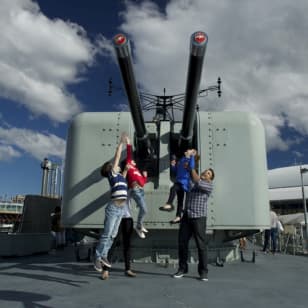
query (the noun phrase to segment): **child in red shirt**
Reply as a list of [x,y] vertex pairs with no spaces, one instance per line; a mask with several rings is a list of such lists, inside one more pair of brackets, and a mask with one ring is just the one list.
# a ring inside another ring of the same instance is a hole
[[135,201],[139,210],[136,227],[135,229],[140,238],[145,238],[145,233],[148,233],[148,231],[143,225],[144,218],[147,212],[147,208],[146,203],[144,197],[144,186],[147,181],[147,174],[146,170],[141,173],[139,169],[137,168],[136,163],[132,158],[132,146],[130,140],[128,136],[126,136],[127,149],[127,153],[126,164],[130,166],[130,167],[127,173],[127,178],[128,187],[130,190],[130,195]]

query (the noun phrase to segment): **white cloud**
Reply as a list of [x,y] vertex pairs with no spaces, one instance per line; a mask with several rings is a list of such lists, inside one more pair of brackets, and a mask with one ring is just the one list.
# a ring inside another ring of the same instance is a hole
[[[37,159],[41,160],[45,157],[55,157],[59,159],[63,159],[65,152],[65,140],[62,139],[52,134],[44,134],[34,131],[26,129],[11,128],[5,129],[7,128],[0,127],[0,139],[2,144],[0,150],[0,152],[7,153],[11,154],[11,157],[18,157],[21,151],[25,152]],[[0,154],[0,160],[6,158]],[[20,149],[20,151],[14,150],[14,148]]]
[[293,151],[294,156],[296,156],[298,158],[303,158],[304,156],[304,154],[300,152],[296,151]]
[[223,0],[214,2],[209,0],[171,0],[163,12],[152,2],[127,2],[127,10],[121,13],[124,20],[119,30],[127,33],[131,40],[135,65],[136,78],[144,89],[154,94],[161,94],[164,87],[167,91],[167,95],[180,93],[185,91],[189,52],[189,40],[192,33],[199,30],[205,31],[209,37],[201,86],[203,88],[215,83],[218,76],[222,76],[223,86],[223,96],[218,100],[212,92],[206,99],[200,99],[201,109],[212,110],[230,110],[251,111],[257,113],[263,121],[266,131],[268,150],[276,149],[286,151],[290,146],[290,141],[282,139],[281,130],[284,125],[288,125],[300,134],[308,135],[308,109],[305,105],[308,97],[308,62],[307,58],[308,42],[305,38],[308,25],[306,14],[308,10],[308,2],[304,0],[292,1],[287,0],[235,1]]
[[11,146],[9,145],[4,145],[0,144],[0,161],[8,161],[14,158],[22,156],[20,155],[22,154]]
[[95,46],[87,39],[84,29],[76,24],[57,19],[51,20],[41,13],[37,4],[29,0],[2,0],[0,10],[0,39],[1,43],[0,50],[0,95],[11,100],[23,105],[36,115],[46,115],[51,119],[58,122],[65,122],[81,110],[81,105],[75,97],[66,90],[68,84],[80,81],[80,75],[86,67],[92,64],[94,56],[97,51]]
[[264,114],[260,116],[260,117],[265,127],[265,131],[267,139],[267,149],[268,151],[275,150],[285,151],[287,150],[289,145],[286,141],[282,139],[280,132],[280,128],[284,126],[285,122],[284,119],[278,116],[268,114]]

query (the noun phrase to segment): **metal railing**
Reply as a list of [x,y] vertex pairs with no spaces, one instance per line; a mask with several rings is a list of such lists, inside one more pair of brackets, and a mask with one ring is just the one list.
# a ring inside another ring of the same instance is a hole
[[[277,238],[276,246],[277,248],[277,252],[284,253],[282,254],[287,254],[298,255],[307,254],[307,252],[305,248],[305,244],[303,235],[303,231],[301,227],[299,226],[294,226],[293,231],[294,232],[282,233],[278,233]],[[263,232],[256,234],[256,239],[257,245],[263,247],[264,239],[264,232]],[[272,244],[270,240],[269,245],[269,249],[271,252],[272,248]]]

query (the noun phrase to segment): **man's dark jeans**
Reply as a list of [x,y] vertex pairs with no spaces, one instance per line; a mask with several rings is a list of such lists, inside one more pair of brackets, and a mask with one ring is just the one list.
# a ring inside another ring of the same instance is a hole
[[186,273],[188,270],[188,253],[189,241],[192,235],[196,242],[198,253],[199,260],[198,267],[198,272],[200,276],[208,274],[208,266],[207,268],[208,260],[208,250],[206,236],[206,217],[194,218],[188,218],[187,213],[185,213],[181,220],[179,232],[179,269]]

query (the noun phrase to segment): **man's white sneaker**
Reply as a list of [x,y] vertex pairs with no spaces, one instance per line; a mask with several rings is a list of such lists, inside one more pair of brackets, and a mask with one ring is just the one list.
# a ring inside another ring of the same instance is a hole
[[199,280],[204,281],[208,281],[208,277],[205,273],[204,275],[200,275]]
[[179,269],[174,275],[173,273],[173,278],[182,278],[186,272],[182,271],[184,270]]

